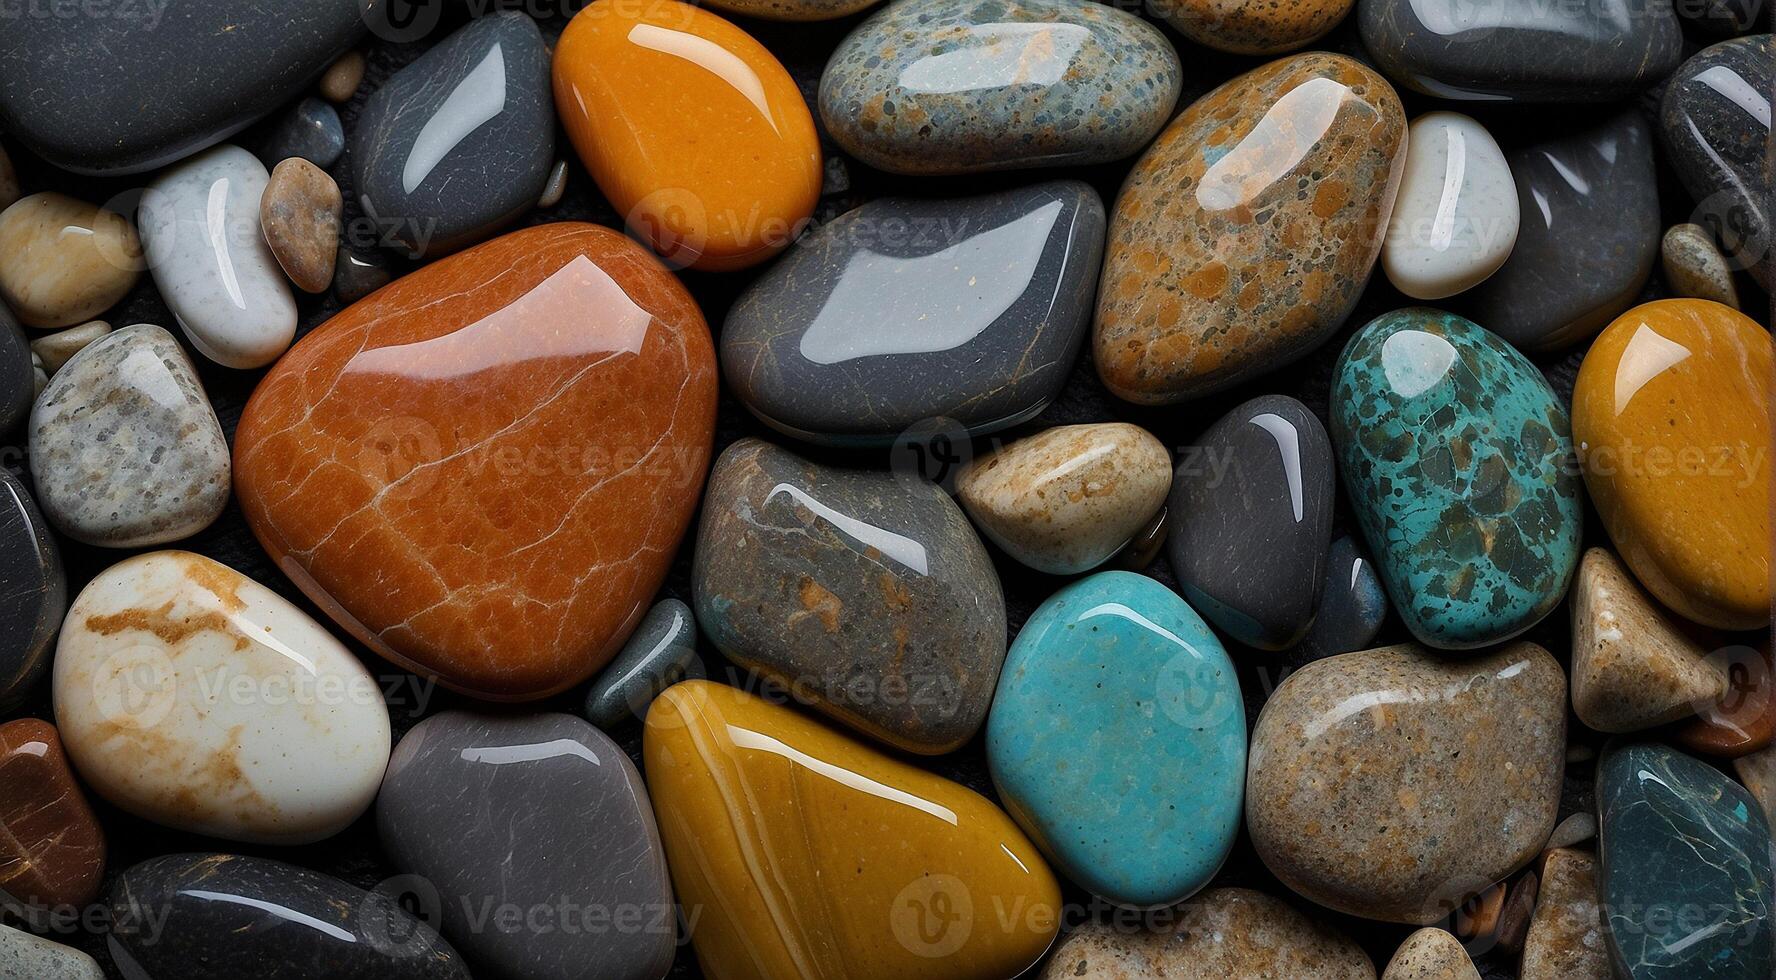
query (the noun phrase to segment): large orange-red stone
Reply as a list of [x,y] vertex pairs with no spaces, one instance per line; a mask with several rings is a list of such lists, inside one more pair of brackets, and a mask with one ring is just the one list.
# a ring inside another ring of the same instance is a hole
[[652,599],[694,511],[710,456],[717,383],[711,338],[701,312],[676,278],[643,248],[610,229],[579,222],[527,228],[427,266],[350,307],[298,343],[263,380],[240,418],[234,456],[237,495],[255,534],[287,575],[338,622],[383,657],[465,692],[496,700],[534,699],[585,679],[612,657]]

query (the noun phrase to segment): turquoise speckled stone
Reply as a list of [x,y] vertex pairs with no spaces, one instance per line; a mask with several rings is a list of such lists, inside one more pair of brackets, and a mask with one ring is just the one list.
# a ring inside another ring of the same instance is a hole
[[1501,339],[1466,319],[1436,310],[1415,307],[1383,315],[1356,332],[1339,359],[1332,397],[1332,432],[1349,498],[1394,605],[1416,638],[1433,648],[1468,649],[1497,643],[1531,627],[1555,607],[1566,592],[1579,557],[1581,528],[1580,481],[1574,464],[1569,415],[1536,367]]
[[1009,652],[987,724],[987,751],[992,777],[1009,812],[1066,876],[1113,903],[1142,908],[1168,905],[1188,897],[1209,882],[1228,855],[1240,827],[1246,751],[1246,729],[1242,699],[1231,661],[1203,620],[1179,596],[1150,577],[1112,570],[1076,581],[1050,597],[1029,619]]

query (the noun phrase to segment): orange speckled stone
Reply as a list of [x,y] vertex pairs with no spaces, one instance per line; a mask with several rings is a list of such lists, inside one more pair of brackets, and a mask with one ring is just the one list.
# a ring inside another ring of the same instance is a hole
[[1323,36],[1347,16],[1356,0],[1172,0],[1152,7],[1158,17],[1192,40],[1209,47],[1233,53],[1254,55],[1277,54],[1299,48]]
[[628,227],[671,263],[707,270],[733,270],[756,264],[790,244],[810,218],[822,184],[822,161],[812,116],[795,82],[769,51],[733,23],[676,0],[598,0],[576,15],[561,36],[554,55],[554,88],[558,113],[582,161]]
[[701,312],[679,282],[642,248],[614,230],[564,222],[520,230],[420,269],[346,309],[299,342],[263,379],[238,423],[234,459],[237,496],[254,532],[277,563],[323,610],[380,655],[456,689],[491,699],[520,700],[553,694],[586,678],[612,657],[653,598],[693,513],[710,457],[717,387],[712,343]]
[[1274,62],[1229,81],[1193,104],[1161,134],[1134,168],[1122,190],[1111,218],[1094,335],[1095,358],[1101,378],[1118,397],[1142,404],[1168,404],[1218,391],[1304,356],[1329,338],[1349,314],[1374,267],[1401,177],[1407,123],[1397,96],[1384,78],[1344,56],[1313,52]]
[[104,867],[106,848],[101,827],[74,778],[55,726],[27,717],[0,725],[0,893],[36,908],[57,908],[86,905],[97,895]]
[[1771,613],[1771,431],[1769,408],[1773,361],[1771,337],[1757,323],[1735,310],[1707,300],[1680,299],[1654,302],[1628,310],[1602,333],[1585,356],[1575,385],[1572,423],[1588,490],[1622,559],[1653,595],[1679,614],[1702,624],[1734,630],[1768,626]]

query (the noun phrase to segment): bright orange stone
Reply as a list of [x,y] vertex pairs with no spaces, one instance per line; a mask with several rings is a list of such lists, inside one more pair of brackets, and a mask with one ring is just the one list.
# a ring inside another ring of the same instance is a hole
[[717,390],[712,342],[701,312],[676,278],[642,248],[614,230],[564,222],[520,230],[420,269],[350,307],[300,341],[265,377],[245,409],[236,433],[234,468],[238,500],[261,543],[296,584],[346,629],[386,658],[463,691],[491,699],[520,700],[553,694],[586,678],[610,659],[653,599],[696,505],[710,456]]
[[812,115],[791,76],[761,44],[727,20],[675,0],[598,0],[576,15],[562,34],[554,56],[554,88],[558,112],[583,162],[629,228],[672,263],[707,270],[733,270],[758,263],[790,244],[810,217],[821,187],[822,161]]

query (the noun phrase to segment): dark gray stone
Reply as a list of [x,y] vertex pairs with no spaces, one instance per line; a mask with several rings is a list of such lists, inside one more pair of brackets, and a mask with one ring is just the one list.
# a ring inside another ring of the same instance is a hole
[[1663,140],[1678,175],[1698,205],[1694,222],[1709,228],[1736,269],[1747,269],[1767,290],[1776,289],[1776,248],[1773,244],[1770,106],[1776,69],[1776,38],[1766,34],[1734,39],[1707,48],[1684,63],[1665,90],[1660,115]]
[[430,927],[414,918],[387,895],[367,891],[331,876],[275,860],[216,853],[163,855],[127,868],[112,885],[109,951],[124,976],[152,980],[232,980],[249,977],[277,980],[318,977],[334,980],[468,980],[470,974],[459,954]]
[[67,609],[65,576],[57,544],[21,479],[0,467],[0,708],[10,707],[24,697],[50,664],[51,648]]
[[305,97],[285,111],[274,117],[244,142],[270,170],[285,158],[298,157],[308,160],[323,169],[330,168],[344,151],[345,133],[337,112],[331,104],[313,97]]
[[515,980],[568,980],[594,973],[603,980],[658,980],[671,965],[675,949],[676,919],[665,859],[646,788],[632,762],[607,736],[580,718],[565,714],[489,715],[452,711],[431,716],[410,730],[393,752],[376,807],[378,830],[392,865],[419,878],[410,886],[421,906],[440,915],[442,928],[473,960],[476,977]]
[[1244,403],[1215,423],[1180,458],[1167,506],[1171,531],[1166,549],[1180,589],[1194,608],[1239,642],[1264,649],[1284,649],[1299,641],[1311,624],[1324,579],[1335,488],[1331,443],[1321,422],[1301,402],[1283,395],[1266,395]]
[[1348,535],[1334,540],[1327,557],[1325,583],[1311,630],[1294,650],[1296,662],[1307,662],[1341,654],[1369,649],[1385,621],[1389,608],[1385,591],[1372,561],[1356,541]]
[[364,33],[361,0],[163,0],[155,3],[101,4],[102,16],[33,15],[7,17],[0,33],[0,127],[54,165],[83,174],[137,173],[161,167],[229,137],[300,92]]
[[341,244],[336,260],[333,284],[334,294],[342,304],[350,305],[392,281],[392,273],[385,261],[378,255],[359,252]]
[[0,302],[0,436],[14,433],[28,416],[36,390],[35,371],[28,339],[11,313],[4,304]]
[[1105,231],[1104,209],[1094,190],[1078,181],[1051,181],[1009,191],[952,200],[879,199],[850,212],[806,235],[737,301],[719,339],[723,376],[752,413],[786,434],[817,443],[885,445],[918,422],[949,418],[977,436],[1033,418],[1060,392],[1089,326]]
[[1557,133],[1513,148],[1506,153],[1519,194],[1521,225],[1512,255],[1496,274],[1454,302],[1454,308],[1522,350],[1563,348],[1590,338],[1636,302],[1657,260],[1661,229],[1651,130],[1638,111],[1629,107],[1594,123],[1575,128],[1570,119],[1560,120]]
[[586,698],[585,715],[594,725],[607,730],[645,716],[649,705],[661,691],[684,677],[697,658],[695,646],[697,627],[691,608],[679,599],[665,598],[654,605],[614,659],[594,678]]
[[442,254],[481,240],[537,205],[554,160],[555,123],[550,75],[551,56],[533,19],[521,12],[500,12],[474,20],[397,73],[368,98],[352,133],[351,154],[359,199],[380,230],[418,256]]
[[1669,0],[1581,0],[1577,2],[1532,2],[1528,0],[1359,0],[1357,17],[1362,39],[1376,66],[1394,82],[1430,96],[1459,100],[1546,102],[1593,102],[1618,100],[1669,74],[1681,60],[1682,32]]

